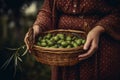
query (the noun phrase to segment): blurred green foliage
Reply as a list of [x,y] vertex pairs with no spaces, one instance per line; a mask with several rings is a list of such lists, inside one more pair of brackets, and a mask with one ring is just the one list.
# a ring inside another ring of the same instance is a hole
[[[24,39],[25,35],[28,30],[29,27],[31,27],[35,20],[39,9],[40,9],[42,5],[44,0],[1,0],[0,3],[0,67],[13,53],[13,51],[10,51],[5,48],[9,48],[8,47],[12,48],[21,47],[19,46],[24,45]],[[32,55],[28,54],[23,57],[22,56],[23,61],[24,62],[19,64],[22,64],[18,66],[17,71],[15,76],[13,76],[14,72],[14,68],[13,61],[8,65],[7,69],[4,70],[0,69],[0,80],[50,80],[50,74],[51,76],[50,70],[50,66],[42,64],[36,61]]]

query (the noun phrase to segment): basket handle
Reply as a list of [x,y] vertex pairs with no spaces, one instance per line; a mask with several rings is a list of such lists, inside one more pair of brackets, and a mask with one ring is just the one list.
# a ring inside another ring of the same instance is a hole
[[33,34],[34,36],[34,31],[32,27],[30,29],[29,27],[28,34],[28,38],[27,36],[26,41],[29,47],[30,52],[31,51],[33,47],[34,42],[34,38]]

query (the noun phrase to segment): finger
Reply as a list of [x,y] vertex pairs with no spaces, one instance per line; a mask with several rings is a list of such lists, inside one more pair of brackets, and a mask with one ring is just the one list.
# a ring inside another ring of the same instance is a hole
[[28,41],[27,42],[27,38],[26,36],[25,42],[27,49],[28,50],[29,50]]
[[38,36],[40,31],[38,30],[40,29],[35,30],[37,29],[33,29],[33,43],[35,43],[35,39],[37,35]]
[[93,42],[89,51],[86,53],[78,56],[80,60],[80,58],[83,58],[85,59],[93,55],[96,50],[97,50],[97,46],[94,41]]
[[28,37],[28,33],[26,33],[24,40],[25,44],[26,42],[26,38]]
[[27,51],[29,49],[28,42],[27,44],[28,33],[26,33],[26,35],[24,39],[25,45],[26,43]]
[[79,61],[85,60],[85,58],[78,58]]
[[26,38],[26,46],[29,53],[31,53],[30,46],[29,47],[28,42]]
[[92,41],[92,40],[93,39],[88,36],[85,44],[84,45],[83,49],[86,50],[89,48]]
[[79,60],[83,60],[88,58],[88,57],[92,56],[94,51],[95,51],[95,49],[91,49],[86,53],[78,56]]
[[30,33],[26,33],[26,35],[24,39],[24,41],[26,45],[27,50],[31,49],[30,48],[28,38],[29,37],[28,34]]

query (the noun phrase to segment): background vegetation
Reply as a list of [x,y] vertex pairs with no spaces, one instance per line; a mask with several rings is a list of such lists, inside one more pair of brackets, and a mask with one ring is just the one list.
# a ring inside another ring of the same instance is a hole
[[[36,18],[37,13],[39,9],[40,9],[42,5],[44,0],[0,0],[0,68],[5,62],[13,53],[14,52],[9,50],[5,49],[9,47],[11,48],[14,48],[19,47],[23,45],[24,45],[24,37],[29,27],[31,27]],[[0,80],[50,80],[50,66],[44,65],[40,63],[36,62],[36,60],[29,54],[28,54],[23,57],[22,58],[23,62],[18,62],[22,65],[18,65],[17,68],[16,75],[14,75],[15,70],[14,69],[14,61],[12,60],[6,69],[0,69]]]

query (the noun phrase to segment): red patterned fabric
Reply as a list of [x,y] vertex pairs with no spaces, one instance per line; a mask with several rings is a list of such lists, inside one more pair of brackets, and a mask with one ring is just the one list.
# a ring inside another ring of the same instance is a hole
[[119,60],[120,54],[120,12],[120,1],[118,0],[45,0],[42,8],[39,13],[35,22],[34,25],[39,25],[42,29],[43,31],[53,29],[59,28],[66,29],[71,29],[82,30],[88,32],[93,28],[98,25],[100,25],[104,27],[106,31],[105,33],[101,35],[99,44],[99,48],[93,56],[85,60],[84,60],[73,66],[61,67],[56,66],[52,66],[52,80],[120,80],[119,78],[120,72],[120,58]]

